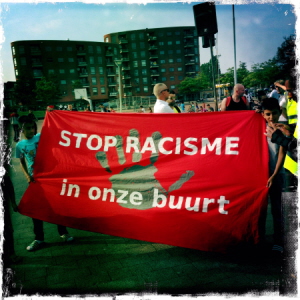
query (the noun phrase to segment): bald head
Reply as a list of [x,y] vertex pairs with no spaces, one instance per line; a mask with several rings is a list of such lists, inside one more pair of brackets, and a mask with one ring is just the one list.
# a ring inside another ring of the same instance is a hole
[[169,95],[169,91],[166,85],[162,83],[159,83],[155,85],[153,89],[153,93],[156,97],[158,99],[166,101],[168,99]]
[[245,89],[243,85],[241,84],[236,84],[234,87],[233,91],[233,95],[239,97],[239,98],[243,96],[245,92]]

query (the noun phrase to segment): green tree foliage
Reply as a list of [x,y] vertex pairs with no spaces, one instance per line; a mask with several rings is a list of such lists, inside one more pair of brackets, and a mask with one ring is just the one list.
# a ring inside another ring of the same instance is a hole
[[38,100],[42,100],[45,105],[53,104],[56,102],[60,95],[59,86],[56,77],[49,77],[49,80],[44,77],[39,81],[37,81],[36,86],[35,93],[36,91],[36,97]]
[[28,75],[32,73],[28,72],[22,73],[23,74],[27,74],[25,73],[29,74],[25,76],[18,76],[17,79],[16,83],[14,88],[13,97],[16,103],[22,103],[23,105],[34,106],[36,103],[36,94],[34,90],[35,88],[35,81],[32,76]]
[[80,80],[75,80],[72,84],[72,89],[74,90],[75,89],[79,89],[83,88],[83,86]]
[[284,37],[284,41],[281,45],[281,47],[278,47],[277,52],[275,59],[279,68],[280,72],[279,73],[280,78],[286,78],[290,75],[295,72],[295,67],[297,63],[297,61],[295,53],[295,35],[291,35],[288,37]]
[[192,94],[198,92],[199,92],[200,88],[200,82],[195,79],[197,78],[190,77],[186,77],[177,87],[180,94]]
[[229,83],[231,87],[232,86],[234,85],[234,69],[233,67],[228,69],[227,68],[227,72],[223,74],[221,74],[220,79],[220,83],[224,84]]

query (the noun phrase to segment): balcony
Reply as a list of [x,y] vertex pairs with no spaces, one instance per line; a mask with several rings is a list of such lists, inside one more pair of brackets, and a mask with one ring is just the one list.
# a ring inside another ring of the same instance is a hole
[[41,55],[41,50],[39,49],[32,49],[30,53],[32,54],[30,55]]
[[155,63],[151,63],[150,66],[151,69],[156,68],[160,67],[159,66],[155,61]]
[[120,39],[119,44],[127,44],[128,42],[128,40],[126,39]]
[[115,82],[109,82],[108,85],[110,87],[116,86],[118,84]]
[[42,67],[42,62],[38,61],[34,61],[36,62],[32,62],[32,66],[35,67]]
[[107,76],[115,76],[117,74],[110,72],[109,73],[108,71]]
[[151,77],[155,77],[160,75],[159,74],[158,72],[154,72],[150,74]]
[[155,36],[149,36],[148,39],[148,41],[156,41],[157,39],[157,37]]
[[127,75],[122,76],[123,81],[124,80],[129,79],[131,79],[131,76],[126,74]]
[[184,38],[194,38],[194,37],[193,33],[189,32],[185,32],[184,34]]
[[109,96],[117,96],[119,94],[116,92],[111,92],[110,91]]
[[129,60],[129,58],[125,57],[127,58],[121,58],[122,61],[126,61],[127,63]]
[[87,62],[85,61],[78,61],[78,66],[87,66]]
[[130,68],[129,66],[123,66],[122,69],[123,71],[127,71],[131,69]]
[[128,53],[128,49],[124,48],[125,49],[122,49],[121,48],[120,53]]
[[150,51],[157,50],[158,49],[157,46],[151,46],[147,49]]
[[185,54],[186,57],[191,56],[195,56],[195,54],[193,53],[188,52],[186,53]]
[[115,66],[114,62],[112,61],[106,61],[106,66],[109,66],[107,67],[111,66]]
[[195,64],[195,60],[191,60],[189,61],[188,61],[184,64],[187,65],[194,65]]
[[127,96],[132,96],[132,93],[130,92],[128,93],[124,93],[124,96],[129,97]]
[[79,77],[88,77],[88,73],[86,72],[81,72],[83,73],[79,73]]
[[158,83],[157,81],[152,81],[151,85],[154,85]]
[[125,84],[127,83],[123,84],[123,88],[131,88],[132,87],[131,84],[127,84],[129,83]]
[[82,55],[86,55],[86,51],[83,49],[79,49],[77,50],[77,54],[78,56]]
[[151,55],[149,59],[158,59],[158,58],[157,54],[152,54],[154,55]]
[[187,76],[188,75],[192,75],[196,73],[195,71],[186,71]]
[[184,48],[187,48],[194,47],[194,44],[190,43],[189,43],[185,45],[184,44]]
[[113,55],[113,53],[109,51],[108,50],[105,54],[105,56],[110,57],[114,56]]

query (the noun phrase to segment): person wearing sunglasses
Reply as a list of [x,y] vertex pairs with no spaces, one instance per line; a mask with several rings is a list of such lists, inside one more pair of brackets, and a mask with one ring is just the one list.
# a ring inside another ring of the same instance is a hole
[[166,85],[162,83],[159,83],[155,85],[153,89],[153,93],[156,97],[157,98],[156,102],[154,106],[154,113],[174,113],[173,109],[170,107],[167,101],[169,97],[169,90]]

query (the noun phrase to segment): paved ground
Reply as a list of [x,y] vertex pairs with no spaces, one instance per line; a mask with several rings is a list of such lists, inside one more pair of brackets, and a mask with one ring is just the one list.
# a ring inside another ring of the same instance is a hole
[[[53,224],[45,223],[45,238],[47,242],[47,247],[33,253],[24,249],[33,239],[31,219],[18,213],[13,213],[13,223],[15,231],[15,245],[17,255],[22,256],[22,262],[11,266],[6,277],[9,283],[3,285],[7,287],[6,295],[32,295],[36,294],[45,295],[125,295],[133,293],[137,297],[142,299],[146,294],[148,299],[151,295],[180,295],[189,294],[206,295],[210,293],[220,294],[227,293],[231,295],[249,293],[270,293],[274,296],[283,295],[295,295],[296,279],[296,272],[294,262],[295,248],[294,233],[297,229],[297,221],[295,217],[295,193],[285,192],[284,197],[287,219],[287,237],[289,246],[284,259],[276,259],[271,256],[267,248],[257,252],[252,249],[240,249],[233,253],[226,255],[134,240],[72,229],[69,231],[77,239],[71,244],[66,244],[61,241]],[[27,186],[17,160],[13,158],[11,176],[15,189],[18,203]],[[268,247],[272,242],[272,221],[269,211],[267,222],[267,235]],[[13,150],[16,143],[12,142]],[[39,120],[39,127],[43,123]]]

